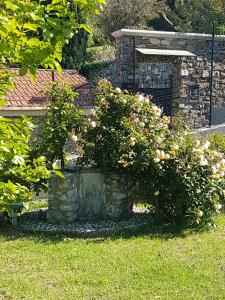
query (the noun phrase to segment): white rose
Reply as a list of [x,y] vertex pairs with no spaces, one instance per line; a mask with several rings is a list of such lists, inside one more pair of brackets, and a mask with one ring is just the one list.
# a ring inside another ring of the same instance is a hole
[[92,116],[96,116],[96,109],[91,109],[91,114]]
[[157,196],[155,197],[159,196],[160,192],[158,191],[157,190],[154,194],[154,196]]
[[172,147],[172,150],[178,150],[179,149],[179,145],[178,144],[174,144]]
[[170,154],[165,154],[164,158],[167,160],[170,159]]
[[204,155],[200,156],[200,166],[204,166],[208,165],[208,162],[204,156],[202,156]]
[[95,121],[91,121],[91,123],[90,124],[92,128],[95,128],[96,126],[96,122]]
[[133,145],[134,147],[136,143],[136,139],[133,137],[131,137],[129,141],[129,145],[133,147]]
[[138,101],[140,102],[144,102],[144,98],[145,99],[143,95],[141,94],[139,95],[138,96]]
[[218,170],[216,166],[214,166],[213,165],[212,170],[214,174],[217,173]]
[[213,156],[214,154],[215,159],[222,160],[223,158],[223,154],[217,151],[213,151]]
[[161,116],[162,112],[160,108],[155,105],[153,105],[153,107],[152,105],[153,111],[155,115],[156,116]]
[[203,146],[204,149],[208,149],[210,145],[210,142],[208,141],[207,140]]
[[154,162],[157,163],[161,162],[160,161],[160,159],[158,158],[154,158]]
[[218,204],[216,205],[215,206],[216,211],[217,210],[221,210],[222,208],[222,204]]
[[162,160],[166,159],[165,158],[165,153],[162,149],[162,151],[160,151],[159,159]]
[[151,103],[150,102],[149,98],[147,97],[144,98],[144,103],[147,104]]
[[71,134],[70,137],[71,141],[75,143],[77,142],[78,138],[75,134]]
[[200,218],[203,217],[204,213],[204,212],[200,210],[201,211],[197,211],[196,214],[196,216]]
[[159,157],[161,152],[161,151],[157,149],[156,152],[156,156]]
[[118,86],[115,90],[115,92],[119,94],[123,92],[122,91]]
[[196,143],[195,143],[197,147],[199,147],[201,143],[200,142],[199,140],[196,140]]

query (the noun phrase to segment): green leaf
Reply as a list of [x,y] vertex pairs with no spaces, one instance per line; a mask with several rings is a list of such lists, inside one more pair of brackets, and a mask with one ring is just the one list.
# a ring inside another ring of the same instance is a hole
[[32,31],[35,31],[36,33],[38,26],[37,24],[25,23],[24,25],[24,29],[28,29]]
[[18,6],[13,3],[11,2],[13,1],[5,1],[5,3],[3,4],[5,4],[7,9],[12,9],[10,10],[16,11],[18,8]]
[[65,178],[61,171],[55,170],[53,170],[53,173],[57,175],[59,177],[63,179],[65,179]]
[[52,0],[52,4],[56,4],[61,3],[61,0]]
[[60,73],[62,73],[62,68],[58,61],[55,61],[54,64],[56,68],[56,70]]
[[40,46],[41,42],[38,38],[32,38],[28,40],[27,45],[31,47],[36,46]]
[[28,67],[24,65],[20,68],[19,73],[19,75],[22,76],[26,75],[28,71]]

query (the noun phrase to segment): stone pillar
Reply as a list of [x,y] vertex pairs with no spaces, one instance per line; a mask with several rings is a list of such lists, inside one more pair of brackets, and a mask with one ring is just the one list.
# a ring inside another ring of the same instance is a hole
[[104,198],[103,215],[107,218],[125,218],[129,217],[132,213],[133,204],[131,198],[131,188],[129,183],[126,179],[121,176],[114,174],[109,174],[104,176]]
[[66,223],[72,223],[78,218],[79,206],[79,177],[77,173],[64,173],[64,179],[57,176],[53,175],[49,182],[48,195],[48,214],[47,216],[48,222],[55,224]]

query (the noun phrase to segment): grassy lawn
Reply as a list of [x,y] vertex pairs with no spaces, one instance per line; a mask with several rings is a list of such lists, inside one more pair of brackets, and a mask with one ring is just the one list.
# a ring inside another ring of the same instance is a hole
[[144,233],[137,235],[128,234],[123,236],[117,236],[105,239],[75,239],[63,236],[50,236],[17,232],[7,228],[0,228],[0,299],[112,299],[221,299],[225,299],[225,215],[218,218],[219,226],[215,231],[199,233],[177,232],[169,228],[148,228]]

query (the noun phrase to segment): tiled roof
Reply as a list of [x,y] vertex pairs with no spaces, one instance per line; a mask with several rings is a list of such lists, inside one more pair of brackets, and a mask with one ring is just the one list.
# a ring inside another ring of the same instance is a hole
[[[11,69],[16,74],[15,79],[16,87],[8,92],[6,96],[6,107],[36,107],[45,106],[47,101],[44,92],[49,85],[52,80],[52,70],[38,70],[36,76],[36,81],[33,83],[28,75],[23,76],[19,76],[19,69]],[[80,74],[76,71],[72,70],[65,70],[60,74],[54,71],[54,78],[56,82],[63,80],[74,87],[74,89],[78,91],[80,95],[78,101],[79,105],[83,106],[87,106],[91,105],[92,101],[91,92],[91,87],[87,79]]]

